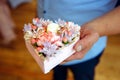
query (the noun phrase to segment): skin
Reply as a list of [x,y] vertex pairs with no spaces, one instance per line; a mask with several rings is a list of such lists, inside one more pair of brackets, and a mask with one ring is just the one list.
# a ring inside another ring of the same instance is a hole
[[[83,25],[82,25],[81,29],[80,33],[81,32],[80,40],[75,44],[74,48],[76,51],[73,55],[66,59],[63,63],[73,60],[80,59],[82,59],[86,53],[90,50],[93,45],[98,39],[99,37],[104,36],[119,34],[120,32],[120,6],[118,7],[102,16],[95,19]],[[79,45],[82,45],[82,50],[78,51],[77,50],[77,49]]]

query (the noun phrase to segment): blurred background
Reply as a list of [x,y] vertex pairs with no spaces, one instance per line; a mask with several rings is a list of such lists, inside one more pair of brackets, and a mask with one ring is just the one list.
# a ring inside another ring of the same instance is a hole
[[[11,5],[7,2],[3,2],[6,0],[0,0],[0,19],[0,27],[4,27],[7,26],[10,28],[0,28],[1,35],[0,36],[1,39],[0,42],[0,80],[52,80],[52,71],[47,74],[43,74],[43,73],[35,61],[29,53],[26,48],[23,37],[23,32],[22,30],[25,23],[27,23],[31,22],[34,17],[36,17],[36,10],[37,4],[36,0],[29,2],[29,0],[25,0],[28,2],[22,2],[17,5],[15,5],[9,6]],[[101,59],[101,61],[97,67],[96,70],[95,80],[119,80],[120,74],[120,33],[119,35],[109,36],[108,37],[108,44],[103,55]],[[68,80],[73,80],[72,75],[72,74],[69,70],[69,76]],[[13,1],[17,1],[19,0],[15,0]],[[4,5],[2,4],[1,3],[4,3]],[[1,12],[3,11],[4,13]],[[4,35],[5,37],[2,36]],[[8,40],[10,41],[5,41]],[[9,30],[11,29],[11,31]],[[11,25],[11,28],[10,27]],[[7,43],[8,42],[10,43]]]

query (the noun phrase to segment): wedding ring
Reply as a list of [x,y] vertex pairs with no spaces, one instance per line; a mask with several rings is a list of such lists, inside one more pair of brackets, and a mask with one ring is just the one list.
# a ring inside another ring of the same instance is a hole
[[82,47],[83,46],[79,45],[76,50],[78,52],[80,52],[82,49]]

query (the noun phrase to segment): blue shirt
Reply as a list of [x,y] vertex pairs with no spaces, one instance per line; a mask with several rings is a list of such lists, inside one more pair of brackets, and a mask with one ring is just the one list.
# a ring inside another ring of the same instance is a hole
[[[110,11],[115,7],[117,0],[38,0],[38,16],[46,19],[54,20],[58,20],[59,18],[64,20],[67,21],[73,21],[73,22],[78,24],[81,25],[94,19],[101,16]],[[100,53],[106,46],[106,42],[107,38],[105,36],[100,38],[99,39],[93,46],[85,56],[83,59],[79,60],[75,60],[68,62],[65,64],[63,65],[70,65],[75,64],[89,60],[95,57],[100,54]]]

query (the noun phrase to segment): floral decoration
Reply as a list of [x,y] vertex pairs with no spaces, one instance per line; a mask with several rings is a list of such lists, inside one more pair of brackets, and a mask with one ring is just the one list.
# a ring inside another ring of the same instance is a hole
[[64,47],[68,46],[72,43],[73,43],[75,38],[80,36],[80,26],[76,24],[75,24],[72,22],[67,22],[63,20],[59,19],[58,20],[53,22],[54,21],[47,20],[41,19],[43,18],[37,19],[39,18],[34,18],[32,22],[32,23],[25,24],[24,27],[23,32],[24,30],[24,39],[32,44],[34,48],[37,52],[38,55],[42,55],[44,58],[54,56],[55,53],[56,55],[57,50],[58,50]]

